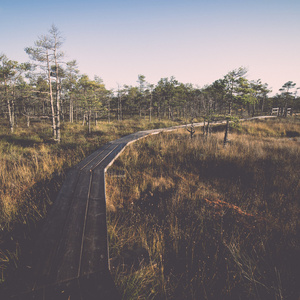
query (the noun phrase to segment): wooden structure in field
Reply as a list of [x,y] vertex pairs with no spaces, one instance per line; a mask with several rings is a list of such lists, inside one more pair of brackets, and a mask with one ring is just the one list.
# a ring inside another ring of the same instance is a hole
[[[11,299],[18,299],[22,300],[29,299],[50,300],[120,299],[120,296],[111,277],[109,269],[109,256],[107,236],[105,185],[105,174],[106,170],[127,145],[132,142],[151,134],[155,134],[165,131],[170,131],[185,127],[185,125],[168,128],[143,131],[123,137],[107,144],[86,158],[69,172],[63,185],[45,221],[34,250],[32,266],[28,272],[18,283],[18,290],[15,290]],[[195,123],[194,126],[203,126],[203,123]],[[223,121],[215,124],[224,124]]]
[[279,114],[279,107],[275,108],[272,108],[271,115],[275,115],[278,116]]
[[120,298],[109,271],[109,262],[106,217],[105,180],[106,169],[129,143],[148,135],[158,133],[163,130],[150,130],[129,135],[109,143],[105,145],[85,159],[71,170],[70,170],[62,187],[46,219],[39,238],[36,244],[33,263],[29,272],[21,281],[19,287],[23,292],[17,292],[11,299],[94,299],[116,299]]
[[292,109],[290,108],[282,108],[276,107],[278,108],[272,108],[271,115],[282,116],[290,116],[292,112]]

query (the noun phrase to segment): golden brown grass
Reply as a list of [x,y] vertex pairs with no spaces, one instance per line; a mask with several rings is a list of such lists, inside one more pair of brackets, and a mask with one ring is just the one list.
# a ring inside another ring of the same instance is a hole
[[92,134],[87,135],[87,128],[79,124],[64,123],[62,127],[62,141],[59,145],[52,141],[50,124],[42,123],[34,123],[29,129],[19,119],[19,125],[16,129],[14,134],[10,133],[4,119],[0,123],[0,282],[5,281],[6,273],[18,266],[20,254],[24,254],[25,248],[29,250],[40,222],[45,216],[49,207],[55,199],[65,176],[65,172],[89,154],[109,141],[113,140],[125,135],[141,130],[178,125],[174,122],[156,121],[150,123],[146,121],[128,120],[121,122],[100,122],[92,128]]
[[[112,167],[126,171],[126,178],[107,177],[108,214],[108,231],[109,235],[112,272],[119,287],[123,291],[124,299],[296,299],[300,295],[298,282],[300,266],[297,258],[300,254],[299,237],[299,148],[300,124],[299,119],[278,119],[265,121],[242,123],[239,129],[231,133],[231,143],[224,149],[223,144],[223,133],[215,133],[207,140],[203,138],[200,130],[191,142],[187,132],[181,131],[149,137],[129,146]],[[141,249],[146,250],[150,258],[138,267],[136,261],[128,259],[129,252],[135,258]]]

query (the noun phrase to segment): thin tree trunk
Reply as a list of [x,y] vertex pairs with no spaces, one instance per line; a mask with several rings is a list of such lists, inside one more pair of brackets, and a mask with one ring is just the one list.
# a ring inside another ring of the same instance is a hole
[[92,133],[91,132],[91,109],[88,114],[88,134]]
[[15,88],[13,84],[12,98],[11,103],[11,132],[15,131],[14,130],[14,128],[17,122],[16,123],[15,107],[14,102],[15,104]]
[[57,131],[56,130],[56,121],[55,114],[54,103],[52,90],[51,75],[50,65],[49,58],[48,49],[46,54],[47,64],[48,75],[49,89],[50,100],[51,110],[52,118],[53,136],[56,141],[57,136],[56,135]]
[[12,134],[14,131],[14,124],[13,117],[12,106],[11,101],[7,98],[8,113],[9,117],[10,130]]
[[83,115],[83,119],[82,126],[86,125],[85,124],[86,116],[85,112]]
[[142,116],[141,103],[142,99],[141,101],[142,98],[140,98],[139,101],[139,118],[140,120]]
[[118,121],[122,120],[121,119],[121,96],[119,91],[118,100]]
[[110,124],[110,100],[108,100],[108,121]]
[[160,121],[160,99],[158,99],[157,112],[157,117]]
[[11,132],[12,134],[14,130],[14,126],[13,111],[13,106],[9,98],[7,88],[7,83],[5,75],[4,76],[4,83],[5,95],[7,102],[8,111],[9,123]]
[[253,108],[252,113],[252,117],[256,116],[255,115],[255,111],[256,107],[255,108],[255,103],[253,103],[253,107],[251,108]]
[[262,102],[261,113],[265,112],[264,111],[265,99],[265,98],[264,96]]
[[206,132],[207,138],[209,136],[211,132],[210,122],[209,118],[207,124]]
[[120,120],[122,121],[123,120],[123,116],[122,105],[122,96],[120,99]]
[[70,95],[70,112],[69,119],[70,123],[73,123],[74,119],[74,109],[72,95]]
[[229,120],[227,120],[225,129],[224,142],[224,146],[225,148],[228,142],[229,127]]
[[151,122],[152,114],[152,105],[153,97],[152,99],[153,96],[151,91],[150,99],[149,114],[149,122]]
[[158,117],[158,119],[161,120],[161,105],[159,102],[158,109],[158,113],[157,111]]
[[57,59],[56,47],[55,45],[54,54],[55,61],[56,75],[56,101],[57,107],[56,126],[56,138],[58,143],[60,143],[61,139],[61,133],[60,126],[61,121],[60,118],[61,114],[60,97],[60,83],[58,71],[59,71]]
[[283,113],[284,117],[287,117],[287,112],[288,100],[286,97],[284,108],[284,112]]

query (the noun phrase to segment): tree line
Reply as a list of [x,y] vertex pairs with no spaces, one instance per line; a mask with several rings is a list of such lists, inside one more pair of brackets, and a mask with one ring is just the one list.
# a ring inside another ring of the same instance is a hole
[[33,46],[24,48],[31,62],[21,63],[10,59],[4,54],[0,54],[0,115],[8,121],[12,133],[19,118],[26,118],[29,127],[32,120],[48,120],[52,127],[53,139],[60,143],[61,137],[61,122],[81,122],[86,125],[90,133],[92,121],[97,124],[97,120],[121,120],[134,117],[152,120],[154,117],[159,119],[166,118],[174,120],[187,120],[195,118],[202,118],[208,123],[221,116],[251,116],[270,113],[272,107],[279,107],[282,114],[286,116],[289,106],[294,110],[299,110],[300,106],[295,82],[290,81],[286,82],[274,97],[269,97],[270,90],[267,83],[264,83],[260,80],[247,80],[247,69],[243,67],[230,71],[222,78],[215,81],[211,84],[201,88],[188,84],[181,83],[173,77],[169,78],[161,78],[156,85],[148,83],[144,75],[138,74],[136,86],[123,85],[114,90],[107,90],[101,78],[96,75],[92,80],[85,74],[81,74],[78,68],[76,60],[65,62],[62,48],[64,39],[56,26],[52,25],[47,34],[38,37]]

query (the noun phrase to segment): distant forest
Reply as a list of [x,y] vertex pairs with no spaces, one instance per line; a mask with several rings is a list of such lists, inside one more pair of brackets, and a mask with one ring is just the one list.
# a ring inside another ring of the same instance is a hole
[[291,113],[300,110],[300,103],[296,85],[293,81],[286,82],[275,96],[269,97],[270,90],[267,83],[263,83],[260,79],[256,80],[250,80],[246,79],[247,69],[242,67],[231,71],[223,77],[202,88],[195,87],[191,84],[185,84],[178,81],[173,77],[169,78],[161,78],[156,85],[148,83],[144,75],[138,74],[136,86],[126,85],[118,86],[117,90],[108,90],[100,77],[96,76],[92,80],[86,75],[80,73],[75,60],[68,62],[64,61],[63,44],[63,39],[58,29],[53,25],[46,35],[39,36],[33,46],[24,48],[30,59],[29,63],[20,63],[10,59],[4,54],[0,54],[0,116],[6,119],[12,133],[20,118],[26,118],[28,127],[33,120],[50,120],[53,131],[53,137],[56,141],[60,141],[60,130],[62,122],[80,122],[88,124],[89,131],[92,123],[98,120],[121,120],[134,117],[141,118],[147,118],[150,122],[153,118],[179,120],[203,119],[210,122],[221,116],[251,116],[271,113],[272,107],[278,107],[280,114],[286,116],[291,107]]

